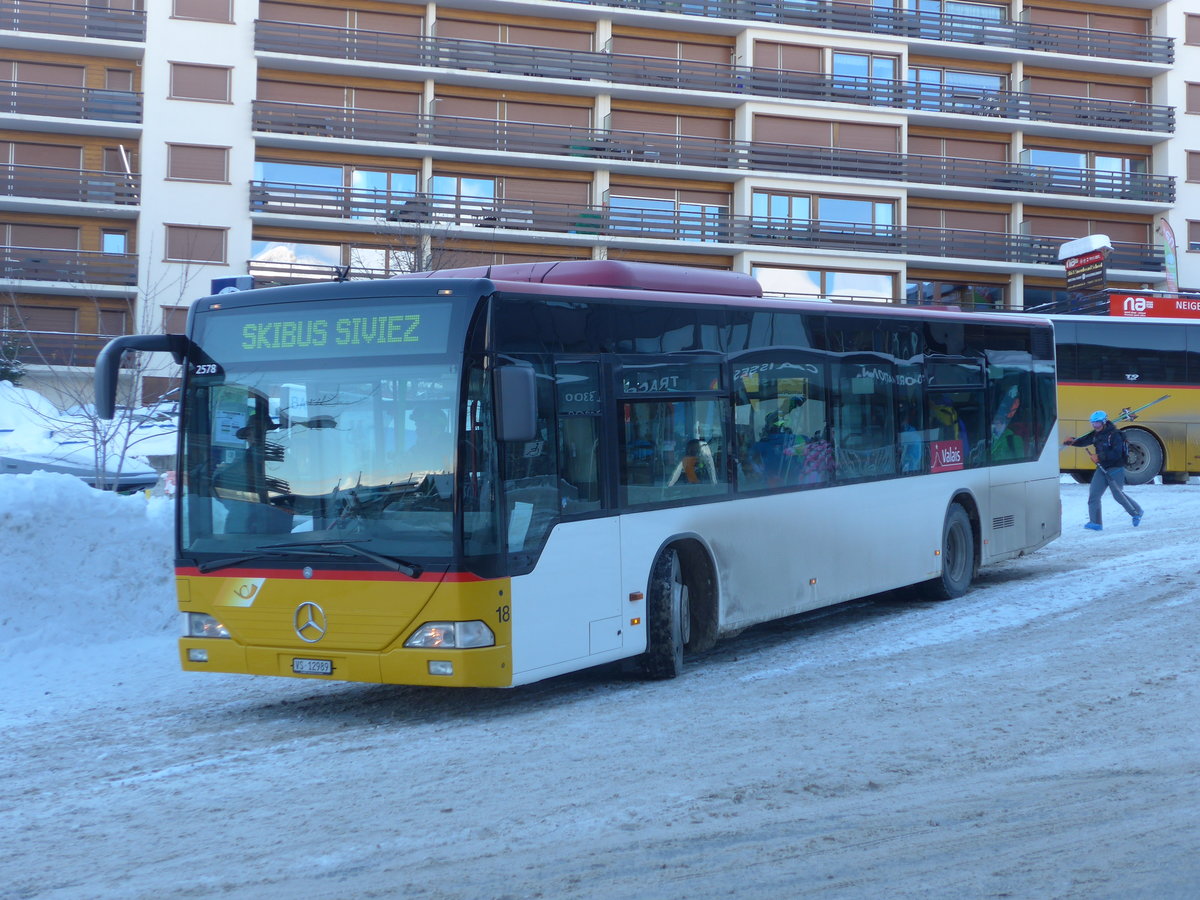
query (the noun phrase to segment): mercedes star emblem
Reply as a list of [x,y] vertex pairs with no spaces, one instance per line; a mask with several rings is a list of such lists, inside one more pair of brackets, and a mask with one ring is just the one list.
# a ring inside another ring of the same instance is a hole
[[295,632],[301,640],[310,643],[315,643],[322,639],[327,629],[326,615],[320,606],[312,602],[306,602],[299,605],[295,611],[294,620]]

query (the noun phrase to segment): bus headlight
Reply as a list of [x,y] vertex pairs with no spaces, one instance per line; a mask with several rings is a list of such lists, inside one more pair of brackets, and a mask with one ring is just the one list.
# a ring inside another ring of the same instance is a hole
[[213,616],[203,613],[190,613],[185,613],[185,623],[184,632],[186,637],[219,638],[230,638],[230,634],[227,628]]
[[495,646],[495,637],[492,631],[483,621],[473,620],[460,622],[428,622],[419,627],[404,643],[404,647],[415,648],[438,649],[452,648],[459,649]]

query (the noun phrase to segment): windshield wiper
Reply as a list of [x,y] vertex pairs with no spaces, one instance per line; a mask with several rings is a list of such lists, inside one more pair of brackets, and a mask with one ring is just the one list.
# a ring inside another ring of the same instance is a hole
[[349,541],[316,541],[299,545],[290,544],[263,545],[241,555],[202,562],[197,567],[202,574],[255,560],[297,556],[346,557],[346,553],[338,552],[342,549],[379,563],[393,570],[417,580],[424,571],[421,566],[396,558],[376,553]]
[[205,561],[198,564],[197,569],[203,574],[220,569],[259,559],[268,559],[296,555],[299,551],[290,550],[282,546],[269,548],[265,547],[255,548],[255,551],[231,557]]
[[377,553],[361,546],[356,542],[348,540],[324,540],[307,542],[302,544],[274,545],[264,545],[257,549],[295,554],[303,554],[311,548],[319,553],[323,550],[327,551],[326,555],[344,555],[332,552],[337,549],[342,549],[379,563],[393,570],[415,579],[419,578],[424,571],[421,566],[398,558]]

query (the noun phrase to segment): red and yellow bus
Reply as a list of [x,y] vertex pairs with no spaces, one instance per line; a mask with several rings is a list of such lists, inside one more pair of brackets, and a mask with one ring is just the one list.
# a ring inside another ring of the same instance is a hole
[[[1080,435],[1091,431],[1087,420],[1093,411],[1103,410],[1115,420],[1123,409],[1135,409],[1164,397],[1168,397],[1140,412],[1135,420],[1118,423],[1131,446],[1126,472],[1127,484],[1144,484],[1159,476],[1164,483],[1185,483],[1191,475],[1200,474],[1200,321],[1183,319],[1147,319],[1112,316],[1053,316],[1057,349],[1061,431],[1066,435]],[[1080,481],[1089,482],[1095,467],[1083,449],[1065,448],[1061,457],[1061,469]]]
[[1034,551],[1060,534],[1053,338],[1046,319],[766,299],[753,277],[735,273],[611,261],[578,261],[483,267],[367,281],[280,287],[203,297],[191,307],[186,335],[126,336],[109,344],[97,364],[97,403],[109,412],[124,350],[171,350],[185,365],[180,428],[177,558],[178,601],[187,625],[178,648],[186,670],[425,685],[513,686],[604,663],[632,661],[653,678],[679,675],[684,658],[747,626],[895,588],[917,584],[928,598],[948,599],[966,592],[979,566]]

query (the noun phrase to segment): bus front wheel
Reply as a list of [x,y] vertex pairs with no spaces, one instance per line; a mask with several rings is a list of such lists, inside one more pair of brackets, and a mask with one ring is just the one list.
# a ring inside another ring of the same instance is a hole
[[956,503],[950,507],[944,522],[941,549],[942,572],[940,576],[927,582],[923,593],[929,600],[942,601],[957,598],[966,593],[975,575],[975,541],[970,519],[963,507]]
[[685,579],[677,549],[669,548],[660,553],[651,570],[647,602],[648,646],[641,659],[641,669],[647,677],[657,679],[675,678],[682,673],[684,649],[691,637],[691,615],[689,591]]
[[1139,428],[1129,428],[1122,431],[1129,445],[1126,467],[1126,485],[1139,485],[1147,483],[1160,474],[1163,466],[1164,456],[1162,448],[1153,435]]

